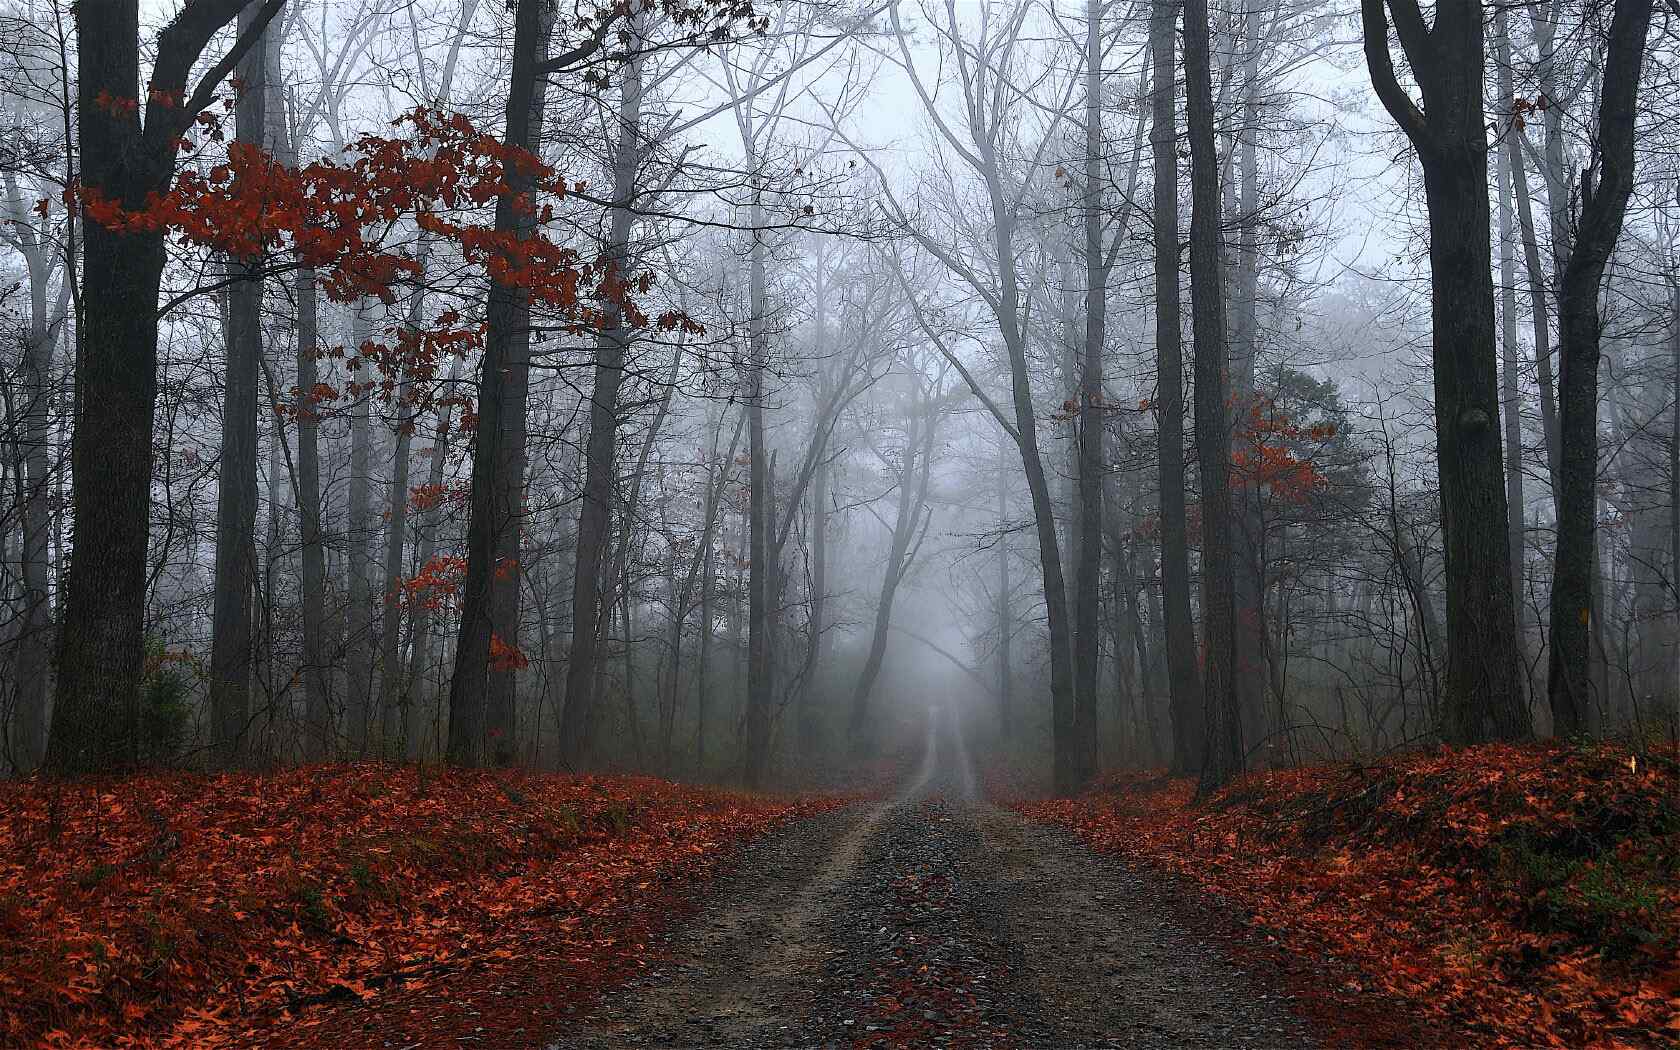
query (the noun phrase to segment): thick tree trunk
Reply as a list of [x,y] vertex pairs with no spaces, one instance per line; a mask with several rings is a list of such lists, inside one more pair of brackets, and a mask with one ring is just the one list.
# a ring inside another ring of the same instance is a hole
[[[1520,662],[1511,582],[1504,469],[1498,425],[1499,381],[1489,236],[1490,214],[1483,95],[1484,40],[1481,3],[1466,2],[1439,8],[1433,29],[1427,30],[1414,0],[1363,0],[1364,47],[1373,85],[1391,115],[1408,134],[1422,162],[1429,217],[1435,408],[1447,586],[1447,663],[1441,734],[1451,744],[1527,736],[1529,725],[1518,677]],[[1421,111],[1405,94],[1395,76],[1388,41],[1388,7],[1394,7],[1400,38],[1423,94]]]
[[1226,323],[1223,286],[1220,205],[1208,39],[1209,25],[1206,0],[1185,0],[1185,67],[1192,176],[1191,284],[1195,385],[1195,418],[1202,510],[1203,675],[1208,748],[1198,791],[1206,792],[1223,784],[1243,768],[1244,759],[1241,719],[1234,687],[1234,586],[1231,569],[1230,431],[1226,400]]
[[1172,769],[1180,775],[1202,769],[1206,740],[1196,642],[1191,615],[1187,526],[1185,505],[1184,408],[1181,319],[1175,44],[1176,4],[1171,0],[1152,0],[1150,41],[1152,61],[1152,99],[1153,209],[1155,316],[1160,523],[1162,551],[1162,599],[1173,739]]
[[[513,694],[519,647],[520,537],[524,511],[525,442],[531,330],[530,291],[492,279],[489,290],[485,347],[479,386],[479,417],[474,449],[467,540],[467,567],[454,673],[451,679],[447,755],[457,765],[507,764],[515,753]],[[525,153],[540,147],[546,91],[539,67],[546,58],[555,15],[553,0],[518,0],[503,145]],[[524,241],[531,235],[537,218],[518,203],[534,189],[533,175],[512,164],[506,178],[509,189],[498,197],[494,229]]]
[[1653,0],[1616,0],[1608,41],[1597,123],[1597,184],[1589,180],[1580,187],[1581,206],[1559,293],[1560,379],[1560,460],[1557,534],[1551,603],[1551,641],[1548,690],[1555,735],[1568,737],[1585,731],[1591,711],[1590,678],[1596,556],[1596,487],[1598,472],[1598,368],[1600,357],[1599,293],[1605,269],[1616,245],[1634,183],[1634,127],[1639,83]]

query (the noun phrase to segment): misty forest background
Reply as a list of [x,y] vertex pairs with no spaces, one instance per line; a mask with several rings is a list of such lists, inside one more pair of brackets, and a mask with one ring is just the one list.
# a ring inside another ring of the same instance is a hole
[[[1113,766],[1168,766],[1217,784],[1237,771],[1421,745],[1573,735],[1673,739],[1680,686],[1680,169],[1673,9],[1648,0],[1322,4],[1277,0],[775,2],[654,0],[556,6],[553,0],[193,0],[177,5],[9,0],[0,19],[0,136],[5,284],[0,311],[0,772],[77,774],[153,765],[252,767],[357,758],[655,772],[760,785],[871,757],[901,738],[905,698],[960,700],[978,735],[1050,766],[1062,792]],[[489,172],[470,193],[429,190],[449,167]]]

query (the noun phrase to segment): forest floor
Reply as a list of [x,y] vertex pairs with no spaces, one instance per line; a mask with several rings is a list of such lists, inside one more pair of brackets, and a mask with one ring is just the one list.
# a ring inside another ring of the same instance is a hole
[[1200,929],[1172,888],[1094,853],[1069,834],[985,802],[955,718],[935,709],[921,766],[889,799],[831,811],[752,844],[700,913],[668,941],[645,977],[577,1013],[577,1026],[547,1050],[603,1050],[621,1047],[1125,1047],[1140,1050],[1276,1050],[1329,1046],[1295,1015],[1282,984],[1229,961],[1217,938]]
[[1149,773],[1110,776],[1076,799],[1030,799],[994,768],[983,790],[954,711],[934,707],[919,746],[863,772],[846,797],[748,795],[639,777],[440,770],[370,764],[211,775],[166,772],[116,780],[0,782],[0,1047],[579,1050],[618,1048],[1124,1047],[1139,1050],[1507,1050],[1537,1047],[1662,1050],[1680,1047],[1680,752],[1552,743],[1414,752],[1373,761],[1250,774],[1199,802],[1191,782]]

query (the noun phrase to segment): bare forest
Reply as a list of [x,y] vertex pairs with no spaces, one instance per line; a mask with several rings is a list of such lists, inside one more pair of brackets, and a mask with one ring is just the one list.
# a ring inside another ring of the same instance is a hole
[[0,1047],[1501,1047],[1660,1048],[1680,1031],[1680,5],[1648,0],[0,0],[0,1037]]

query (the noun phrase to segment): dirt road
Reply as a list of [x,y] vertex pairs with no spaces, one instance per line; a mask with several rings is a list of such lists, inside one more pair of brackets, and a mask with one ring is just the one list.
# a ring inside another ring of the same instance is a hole
[[1089,852],[1063,833],[1034,825],[983,801],[957,720],[946,710],[934,710],[921,769],[891,800],[806,821],[753,847],[699,915],[672,940],[668,962],[576,1020],[576,1030],[548,1050],[594,1050],[622,1047],[798,1048],[813,1047],[1119,1047],[1143,1050],[1292,1050],[1321,1047],[1283,1002],[1178,923],[1147,881]]

